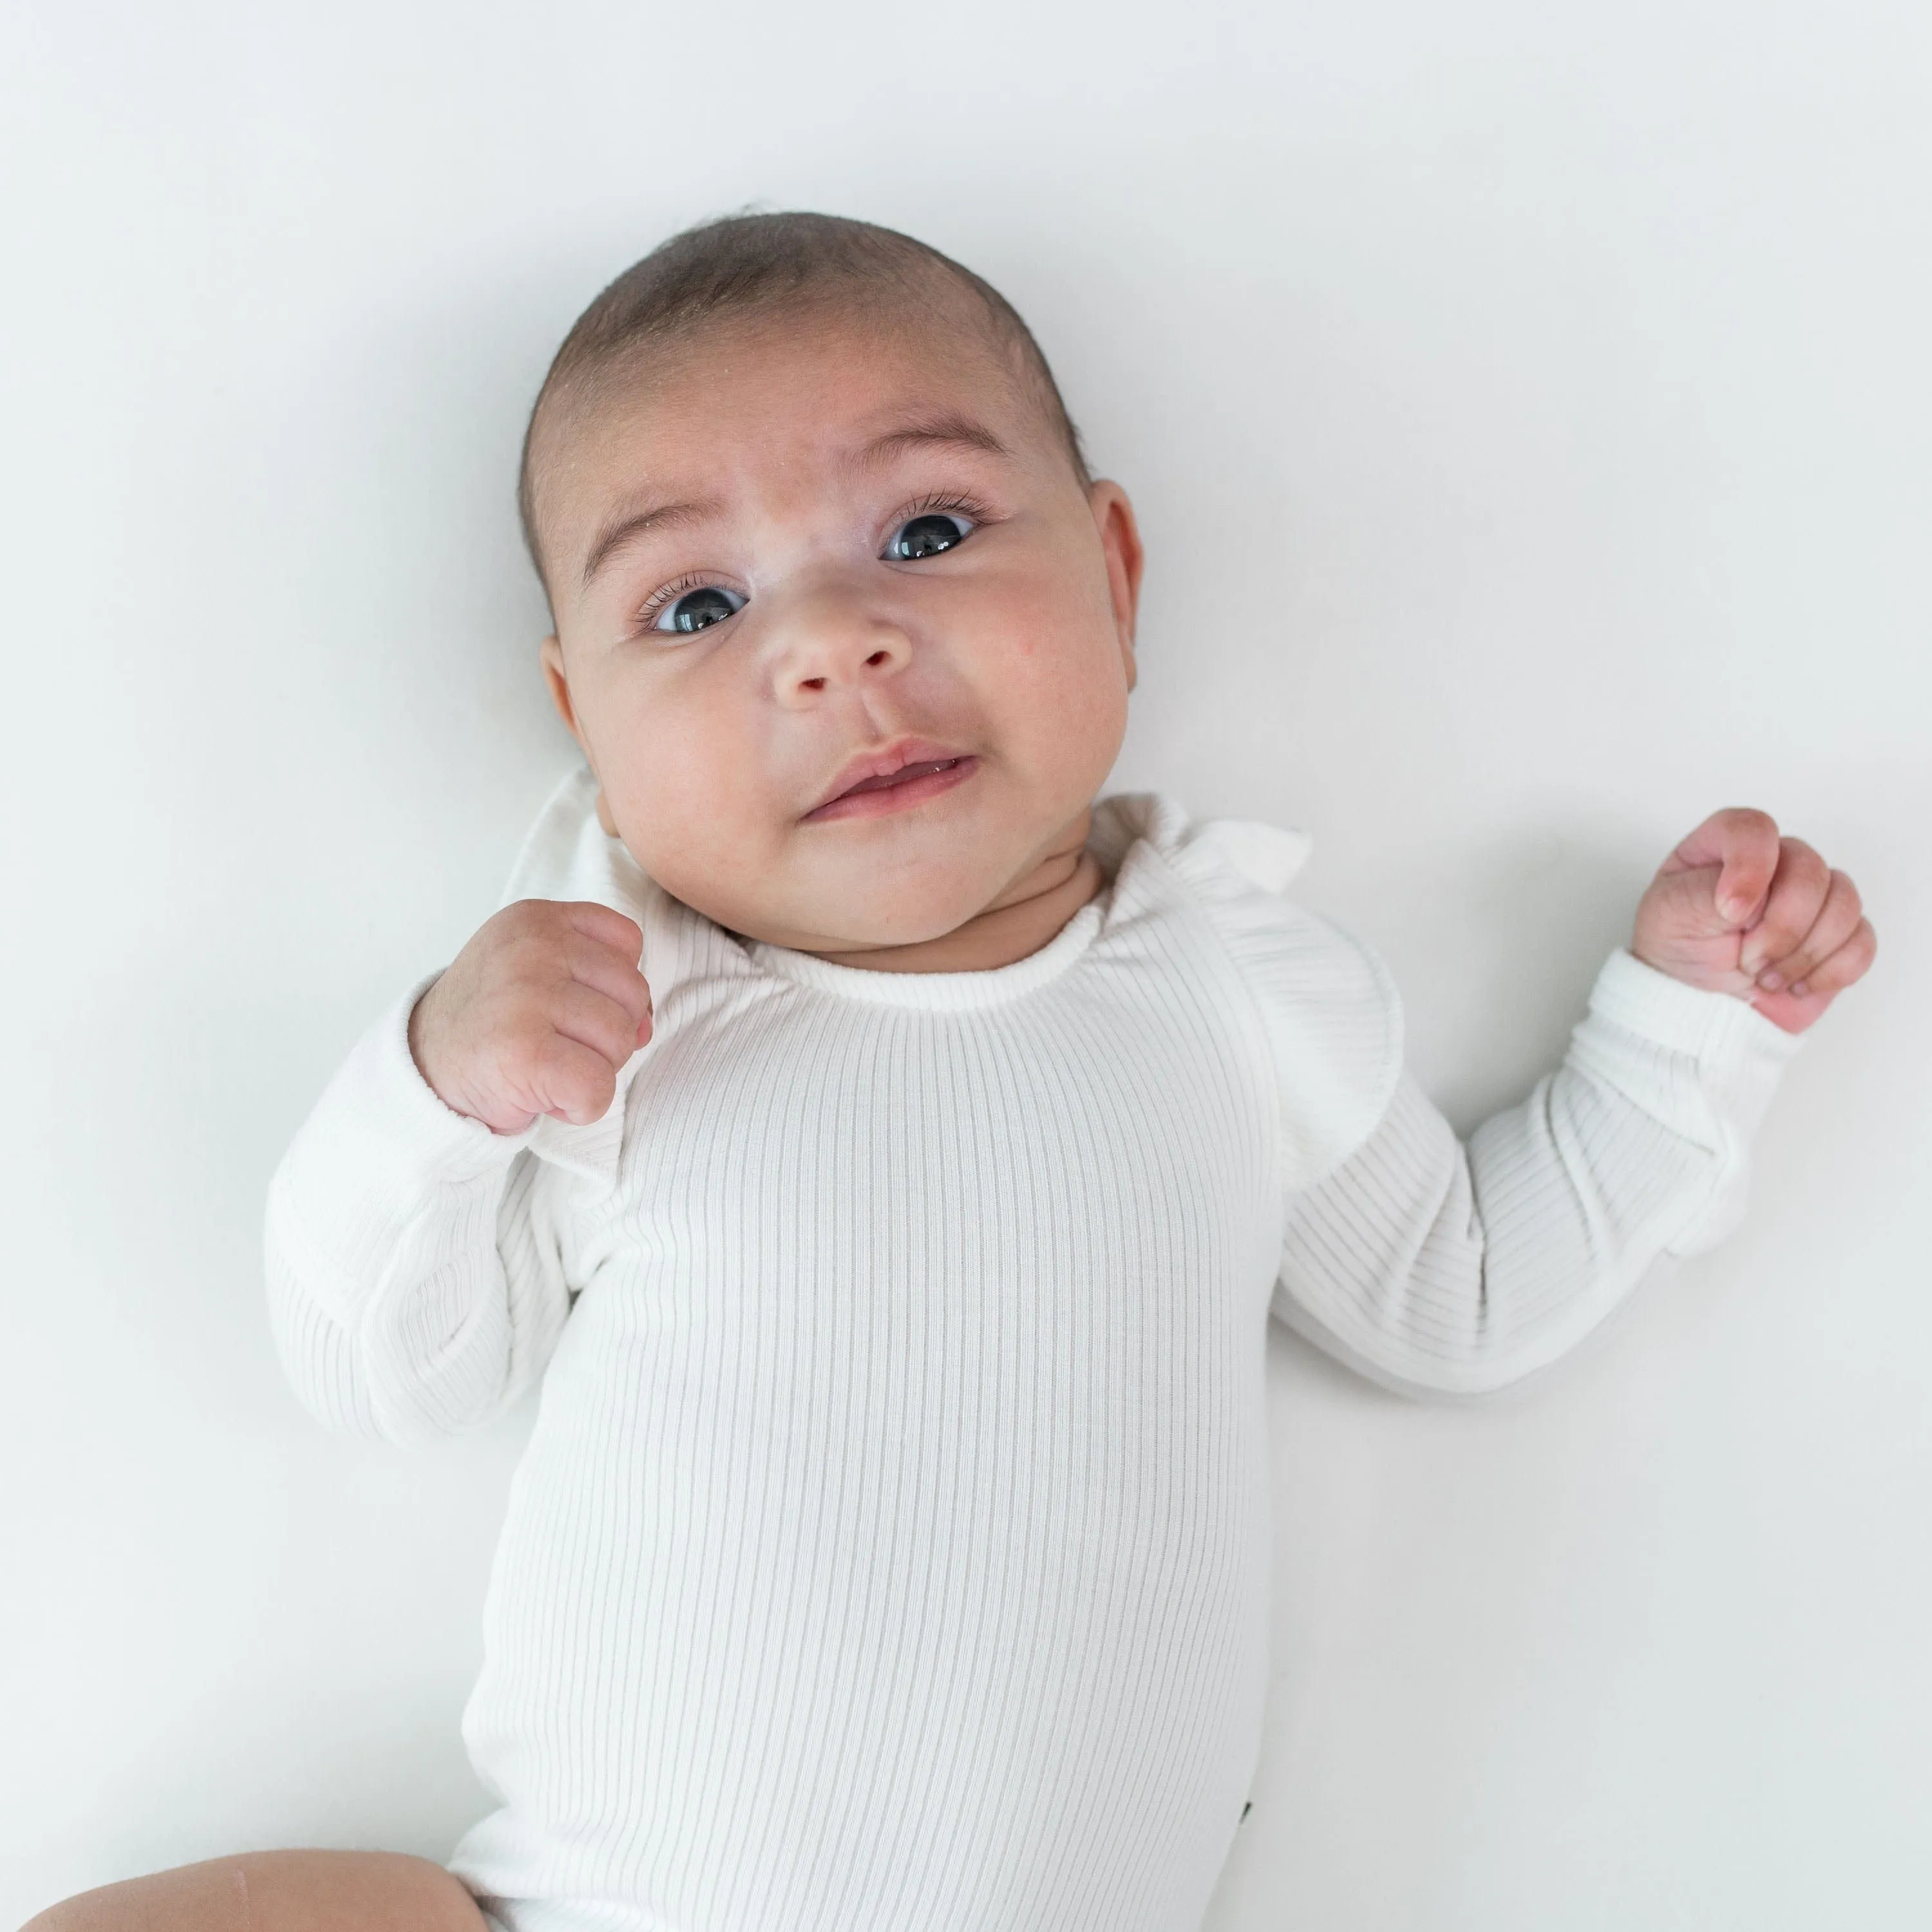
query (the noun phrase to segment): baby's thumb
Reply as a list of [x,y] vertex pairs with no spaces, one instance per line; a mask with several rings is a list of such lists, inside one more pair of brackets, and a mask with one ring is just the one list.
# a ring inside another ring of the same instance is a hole
[[1722,886],[1720,866],[1713,863],[1662,873],[1653,882],[1639,911],[1639,929],[1647,938],[1665,944],[1709,940],[1733,930],[1736,923],[1720,907],[1718,896]]
[[1726,928],[1747,928],[1756,923],[1763,909],[1775,863],[1767,866],[1760,854],[1734,852],[1725,860],[1715,881],[1712,896],[1717,916]]

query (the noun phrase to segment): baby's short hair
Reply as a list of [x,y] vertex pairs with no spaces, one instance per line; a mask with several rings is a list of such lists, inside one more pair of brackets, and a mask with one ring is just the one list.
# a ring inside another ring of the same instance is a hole
[[517,498],[524,540],[540,578],[549,586],[536,520],[535,448],[539,423],[560,393],[578,388],[614,360],[650,343],[690,337],[714,322],[742,316],[768,316],[814,302],[878,292],[916,298],[950,287],[969,292],[995,342],[1035,395],[1083,488],[1093,482],[1078,436],[1044,356],[1018,312],[984,279],[921,241],[877,224],[815,212],[792,212],[725,216],[676,233],[613,280],[580,315],[556,352],[533,405],[524,441]]

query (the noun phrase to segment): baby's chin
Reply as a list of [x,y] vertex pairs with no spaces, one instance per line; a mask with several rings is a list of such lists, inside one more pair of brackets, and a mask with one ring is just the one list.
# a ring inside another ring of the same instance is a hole
[[948,936],[980,915],[994,895],[995,887],[938,860],[897,874],[896,890],[886,890],[876,876],[859,881],[832,881],[810,887],[800,882],[754,902],[728,908],[730,916],[706,915],[742,935],[799,950],[842,952],[914,946]]
[[639,862],[665,890],[724,928],[746,938],[798,950],[841,952],[916,945],[947,936],[977,916],[998,894],[1005,878],[989,860],[984,842],[961,837],[887,863],[862,849],[811,854],[778,866],[762,881],[731,880],[718,868],[670,861],[656,868],[640,856]]

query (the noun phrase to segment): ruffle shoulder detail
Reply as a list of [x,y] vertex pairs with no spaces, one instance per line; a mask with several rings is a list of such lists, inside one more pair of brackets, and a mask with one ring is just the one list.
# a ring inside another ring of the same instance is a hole
[[1307,832],[1228,818],[1194,822],[1170,799],[1145,794],[1140,801],[1115,800],[1196,895],[1252,997],[1269,1042],[1280,1106],[1282,1184],[1286,1194],[1302,1191],[1330,1174],[1370,1136],[1391,1102],[1404,1064],[1403,1019],[1400,996],[1387,966],[1375,951],[1342,928],[1283,896],[1308,860],[1313,842]]

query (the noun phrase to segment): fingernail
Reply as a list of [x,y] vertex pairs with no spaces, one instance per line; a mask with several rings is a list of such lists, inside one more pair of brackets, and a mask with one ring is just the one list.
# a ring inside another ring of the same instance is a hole
[[1800,980],[1794,984],[1790,989],[1794,997],[1801,998],[1807,996],[1809,992],[1808,982]]
[[1758,976],[1757,984],[1768,992],[1776,992],[1784,983],[1782,976],[1774,969],[1767,969]]

